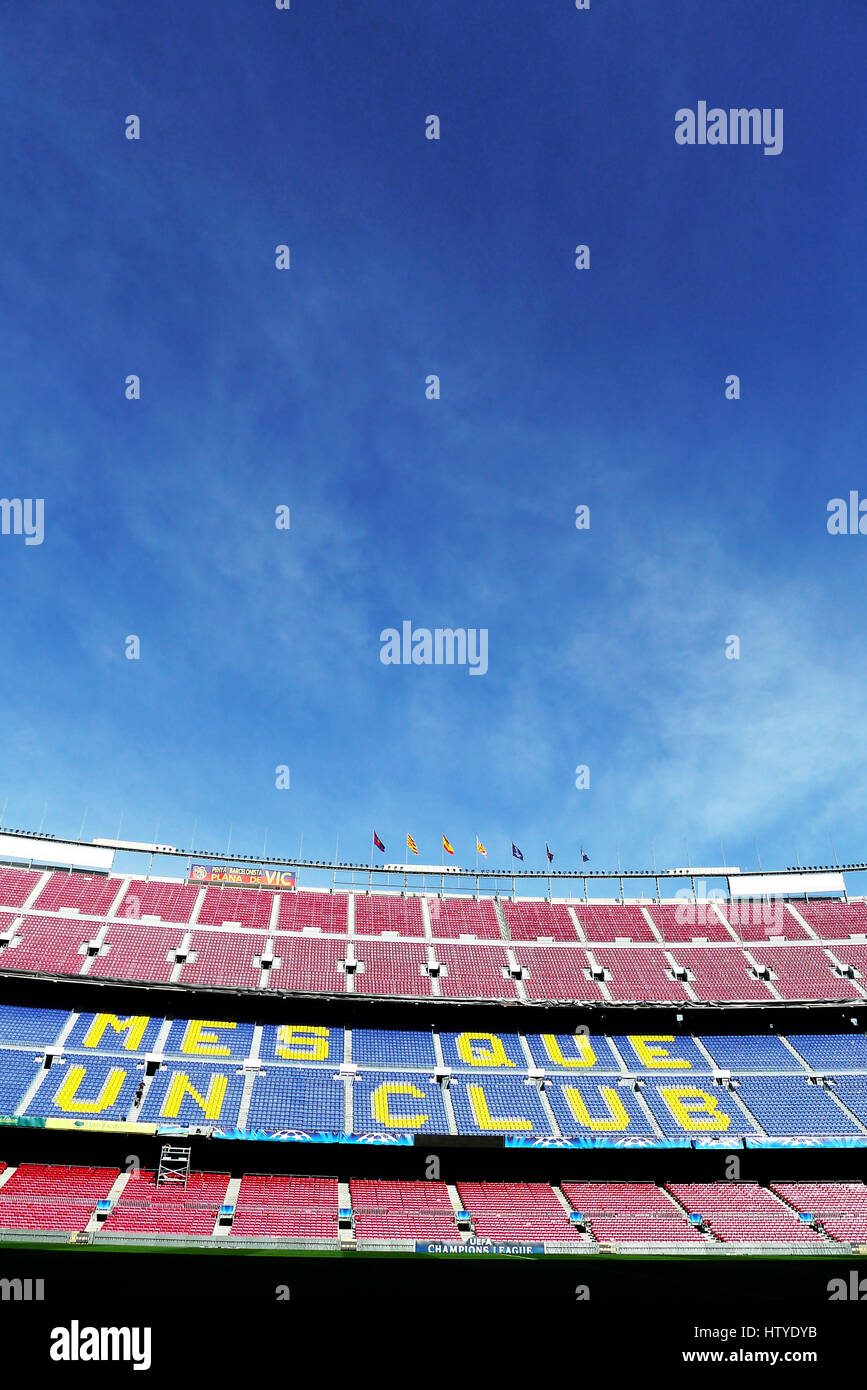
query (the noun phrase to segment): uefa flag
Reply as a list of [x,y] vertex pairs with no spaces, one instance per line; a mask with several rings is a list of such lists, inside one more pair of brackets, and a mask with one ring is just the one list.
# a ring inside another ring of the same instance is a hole
[[417,846],[411,835],[407,834],[407,846],[414,855],[418,854]]
[[487,857],[486,849],[477,836],[476,847],[476,851],[485,857]]
[[582,845],[581,850],[581,856],[582,862],[589,862],[590,858],[584,851]]
[[385,852],[385,846],[374,830],[373,835],[373,840],[374,846],[382,852]]
[[452,846],[444,835],[442,841],[444,850],[451,855],[453,855],[454,851]]
[[512,856],[518,860],[523,861],[524,857],[523,855],[513,841],[512,844]]

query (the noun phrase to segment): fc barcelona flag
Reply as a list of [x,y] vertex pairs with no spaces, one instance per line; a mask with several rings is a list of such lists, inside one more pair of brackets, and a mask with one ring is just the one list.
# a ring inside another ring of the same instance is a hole
[[373,842],[375,847],[382,852],[385,852],[385,846],[374,830],[373,835]]
[[552,863],[554,857],[546,841],[546,854],[548,862]]
[[411,835],[407,834],[407,846],[412,853],[417,856],[418,852],[417,846]]
[[453,855],[454,851],[452,846],[444,835],[442,841],[444,850],[451,855]]

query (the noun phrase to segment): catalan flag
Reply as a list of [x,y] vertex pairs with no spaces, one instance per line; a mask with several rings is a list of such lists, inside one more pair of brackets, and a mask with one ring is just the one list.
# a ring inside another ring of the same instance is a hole
[[385,846],[375,831],[373,833],[373,843],[376,848],[382,852],[385,852]]
[[407,834],[407,847],[414,855],[418,856],[418,851],[416,843],[410,834]]
[[476,852],[487,858],[487,852],[485,847],[480,841],[477,836],[476,845]]
[[442,842],[444,850],[451,855],[454,855],[454,850],[447,838],[443,834]]

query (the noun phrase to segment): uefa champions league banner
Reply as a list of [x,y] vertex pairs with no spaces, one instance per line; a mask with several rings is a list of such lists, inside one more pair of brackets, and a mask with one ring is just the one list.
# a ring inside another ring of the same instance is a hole
[[789,1138],[766,1138],[758,1136],[749,1136],[746,1141],[746,1148],[815,1148],[828,1149],[851,1148],[867,1148],[867,1135],[855,1135],[853,1136],[831,1136],[821,1137],[801,1136]]
[[629,1149],[688,1148],[694,1143],[690,1138],[662,1139],[651,1136],[622,1137],[604,1136],[581,1136],[570,1138],[533,1137],[521,1134],[506,1134],[504,1138],[505,1148],[560,1149]]
[[[234,1130],[214,1130],[211,1137],[220,1139],[354,1145],[377,1145],[409,1147],[413,1145],[414,1137],[411,1133],[392,1134],[375,1132],[367,1134],[353,1135],[331,1132],[282,1131],[278,1132],[258,1130],[254,1131],[236,1129]],[[179,1133],[186,1133],[186,1131],[168,1127],[159,1129],[158,1134]]]
[[545,1243],[506,1241],[499,1242],[471,1240],[465,1243],[460,1241],[416,1241],[414,1253],[431,1255],[486,1256],[524,1256],[545,1254]]
[[218,1139],[278,1142],[290,1142],[332,1144],[340,1142],[342,1136],[332,1132],[314,1132],[288,1131],[276,1132],[260,1130],[253,1131],[236,1129],[234,1130],[214,1130],[211,1137]]

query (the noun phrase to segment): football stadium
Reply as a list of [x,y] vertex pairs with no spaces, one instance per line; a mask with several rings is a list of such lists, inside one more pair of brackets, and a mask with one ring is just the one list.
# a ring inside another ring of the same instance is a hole
[[[65,1240],[91,1246],[464,1256],[839,1255],[867,1252],[867,1185],[859,1178],[867,1139],[867,903],[846,886],[867,864],[766,874],[719,869],[618,872],[614,899],[600,896],[612,876],[580,870],[571,875],[387,866],[194,858],[167,846],[66,842],[9,831],[0,838],[0,1137],[6,1149],[0,1180],[0,1237],[4,1243]],[[115,1162],[120,1134],[142,1154],[124,1167]]]
[[185,1384],[267,1377],[523,1373],[550,1378],[564,1352],[575,1375],[650,1377],[694,1362],[857,1364],[867,1280],[867,699],[863,350],[867,286],[854,245],[865,215],[864,0],[665,0],[218,0],[45,4],[13,6],[4,24],[0,576],[0,1335],[38,1377],[118,1362]]

